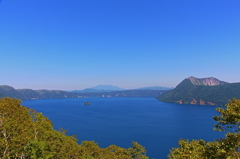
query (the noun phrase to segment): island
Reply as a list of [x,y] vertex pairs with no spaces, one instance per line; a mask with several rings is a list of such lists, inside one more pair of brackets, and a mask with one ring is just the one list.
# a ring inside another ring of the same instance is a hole
[[85,102],[84,105],[90,105],[90,102]]

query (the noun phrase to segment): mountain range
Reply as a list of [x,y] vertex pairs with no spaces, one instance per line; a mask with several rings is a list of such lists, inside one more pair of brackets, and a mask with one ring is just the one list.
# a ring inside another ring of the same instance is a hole
[[90,89],[103,90],[113,90],[116,91],[125,90],[127,89],[120,88],[116,86],[110,85],[99,85],[94,87],[93,87]]
[[240,99],[240,83],[230,83],[219,80],[213,77],[203,78],[197,78],[192,76],[185,79],[181,82],[173,89],[166,87],[155,86],[153,87],[145,87],[132,90],[125,90],[121,88],[115,86],[107,85],[101,85],[80,91],[76,91],[70,92],[59,90],[43,90],[21,89],[16,89],[10,86],[4,85],[0,85],[0,97],[9,97],[22,99],[32,99],[55,98],[70,98],[93,97],[156,97],[160,101],[165,102],[185,104],[215,105],[225,105],[228,101],[234,97]]
[[88,92],[109,92],[116,91],[131,90],[168,90],[173,89],[172,87],[168,87],[156,86],[148,87],[144,87],[133,89],[126,89],[111,85],[100,85],[93,87],[84,89],[82,90],[74,90],[69,92],[85,93],[83,92],[87,93]]
[[222,81],[219,80],[213,77],[204,78],[200,78],[192,77],[192,76],[185,79],[174,88],[174,89],[167,92],[157,97],[160,101],[165,102],[177,103],[184,104],[190,104],[211,105],[225,105],[228,101],[229,100],[235,97],[236,98],[240,98],[240,83],[230,83]]
[[84,89],[82,90],[74,90],[70,92],[74,92],[81,93],[88,92],[107,92],[116,91],[120,91],[125,90],[125,89],[117,87],[118,86],[108,85],[100,85],[93,87]]
[[109,91],[100,90],[97,92],[70,92],[58,90],[42,90],[22,89],[16,89],[10,86],[5,85],[1,85],[0,88],[0,98],[3,97],[8,97],[21,99],[23,100],[28,99],[32,99],[61,98],[74,98],[93,97],[156,97],[161,94],[165,92],[165,90],[125,90],[113,91],[107,90]]

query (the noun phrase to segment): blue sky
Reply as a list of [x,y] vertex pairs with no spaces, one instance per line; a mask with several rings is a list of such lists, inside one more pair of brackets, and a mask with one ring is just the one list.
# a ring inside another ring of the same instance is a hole
[[18,88],[43,89],[55,89],[68,90],[89,88],[101,84],[107,84],[129,89],[150,86],[159,86],[174,87],[184,79],[190,76],[201,78],[212,76],[227,82],[240,82],[240,9],[240,0],[234,0],[229,1],[219,0],[135,0],[30,0],[0,0],[0,53],[1,57],[0,68],[1,75],[0,80],[0,85],[8,85]]

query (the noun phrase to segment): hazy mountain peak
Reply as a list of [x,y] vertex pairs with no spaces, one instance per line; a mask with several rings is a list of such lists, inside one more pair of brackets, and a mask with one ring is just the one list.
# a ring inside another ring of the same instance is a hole
[[122,88],[120,88],[116,86],[110,85],[99,85],[94,87],[93,87],[90,89],[103,90],[125,90]]
[[212,86],[221,85],[228,84],[227,82],[221,81],[216,78],[212,77],[202,78],[197,78],[192,76],[187,78],[188,79],[189,79],[193,85],[201,85]]

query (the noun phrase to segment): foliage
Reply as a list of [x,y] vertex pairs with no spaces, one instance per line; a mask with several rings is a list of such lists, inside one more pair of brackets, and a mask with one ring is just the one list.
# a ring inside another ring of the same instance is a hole
[[239,132],[240,130],[240,100],[238,100],[235,98],[227,104],[226,105],[226,109],[220,108],[216,108],[217,112],[219,112],[220,116],[214,116],[214,120],[215,120],[219,123],[215,124],[215,130],[221,131],[234,132]]
[[170,159],[216,159],[239,158],[240,154],[237,150],[239,148],[240,138],[239,140],[240,134],[232,134],[230,133],[226,135],[226,138],[219,139],[212,142],[207,142],[203,140],[193,140],[190,142],[187,140],[180,139],[179,144],[179,148],[173,148],[168,156],[169,158]]
[[239,123],[240,109],[240,101],[235,98],[227,104],[227,108],[226,109],[220,108],[215,109],[220,113],[219,115],[221,116],[214,116],[214,119],[220,123],[215,124],[215,129],[221,131],[229,131],[229,129],[234,130],[235,133],[231,133],[227,133],[224,138],[219,139],[212,142],[207,142],[203,140],[193,140],[190,142],[187,140],[180,139],[179,143],[179,148],[173,148],[168,156],[171,159],[216,159],[214,158],[221,159],[236,159],[240,158],[240,154],[239,150],[240,146],[240,133],[236,133],[240,131]]
[[100,148],[96,142],[90,141],[83,141],[80,145],[77,143],[77,139],[73,136],[66,136],[67,131],[62,129],[59,131],[54,130],[51,122],[48,118],[37,112],[21,105],[21,101],[17,99],[6,98],[2,98],[0,101],[0,158],[4,159],[7,158],[23,158],[44,159],[75,158],[94,159],[98,158],[115,159],[119,158],[130,159],[134,158],[139,159],[147,159],[146,150],[142,146],[135,142],[132,143],[134,147],[126,149],[119,147],[115,145],[111,145],[106,148]]
[[146,152],[146,151],[141,145],[136,142],[132,142],[132,148],[130,148],[127,150],[128,154],[131,154],[129,155],[136,159],[145,159],[149,158],[145,156]]

